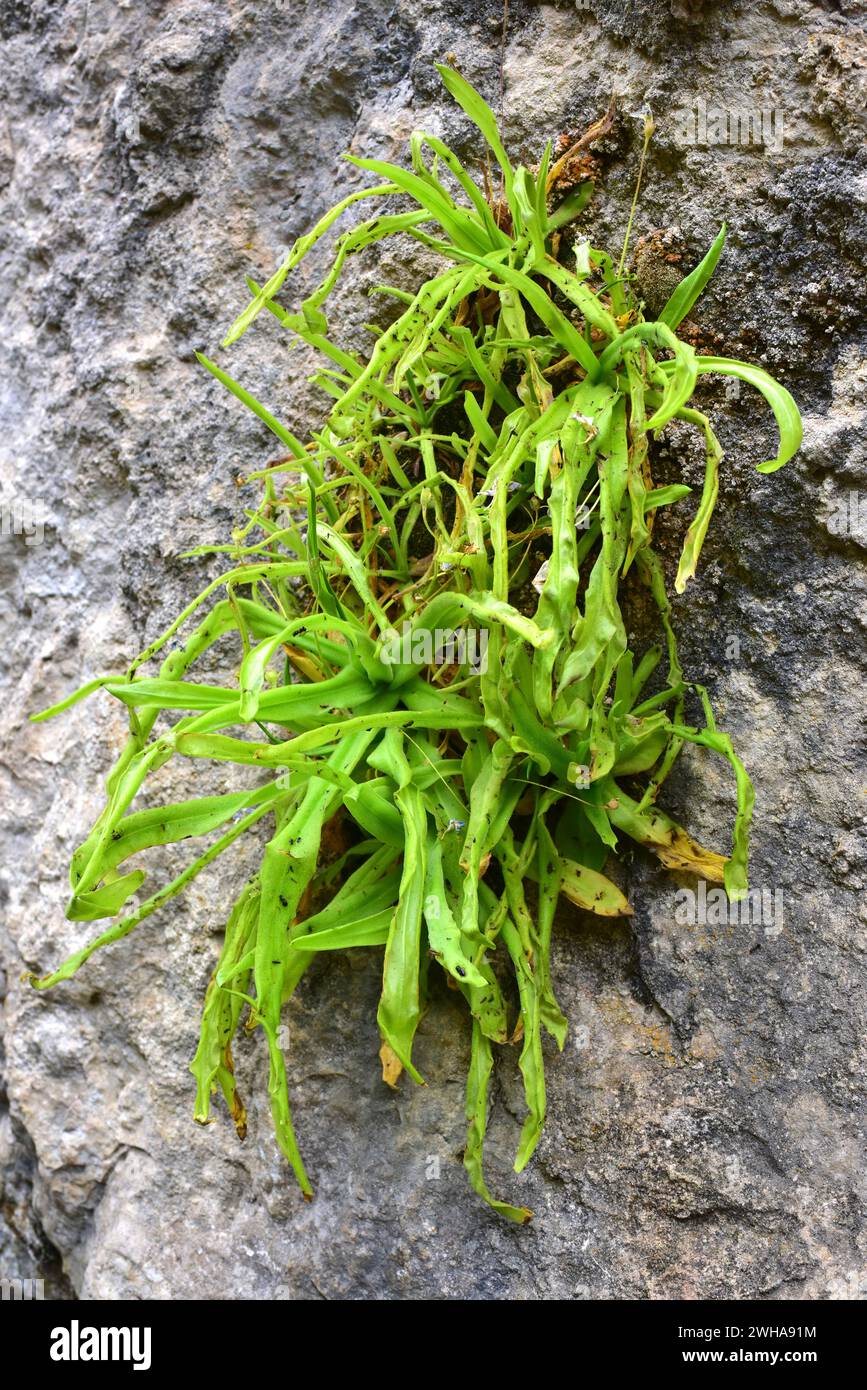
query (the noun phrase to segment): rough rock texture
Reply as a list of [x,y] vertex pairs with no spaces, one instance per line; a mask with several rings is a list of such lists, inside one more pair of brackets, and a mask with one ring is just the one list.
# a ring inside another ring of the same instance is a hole
[[[658,122],[635,230],[666,228],[691,265],[725,216],[731,237],[712,290],[694,313],[703,341],[765,363],[795,391],[807,419],[802,455],[773,479],[752,471],[772,446],[773,422],[758,397],[705,390],[727,449],[723,496],[695,585],[677,606],[686,670],[707,684],[758,785],[752,883],[782,893],[782,921],[694,926],[677,921],[678,883],[637,852],[627,871],[637,915],[628,927],[563,918],[556,955],[556,987],[572,1028],[564,1053],[548,1057],[549,1125],[535,1161],[519,1180],[508,1169],[523,1108],[514,1051],[500,1059],[488,1160],[492,1184],[536,1209],[529,1229],[507,1227],[472,1195],[459,1161],[468,1028],[452,994],[438,993],[421,1028],[418,1062],[430,1085],[391,1095],[378,1079],[377,952],[343,956],[312,969],[291,1009],[286,1038],[299,1133],[318,1196],[305,1206],[275,1148],[263,1103],[261,1039],[239,1049],[252,1133],[242,1147],[225,1119],[203,1131],[192,1125],[189,1060],[226,905],[246,869],[243,854],[47,997],[17,983],[23,968],[49,968],[89,935],[63,918],[67,857],[100,802],[100,783],[124,730],[119,710],[99,697],[50,725],[28,725],[25,715],[100,671],[122,668],[215,570],[174,556],[195,541],[224,539],[242,504],[234,476],[275,454],[268,435],[194,363],[194,347],[211,349],[243,300],[243,273],[267,273],[291,240],[361,175],[338,160],[345,148],[402,158],[411,128],[425,123],[471,153],[469,126],[442,95],[431,61],[449,54],[497,102],[502,6],[493,0],[319,0],[0,0],[0,253],[5,319],[0,355],[0,478],[3,482],[2,841],[5,1085],[0,1094],[0,1275],[44,1276],[53,1295],[92,1298],[857,1298],[866,1295],[860,1090],[867,856],[863,728],[867,459],[862,326],[865,321],[864,5],[850,1],[512,3],[504,72],[510,145],[531,161],[549,136],[581,128],[617,93],[621,111],[594,206],[596,240],[622,238],[637,163],[643,102]],[[324,406],[305,380],[311,365],[262,324],[234,350],[229,368],[301,430]],[[726,768],[692,750],[663,799],[701,837],[724,850],[733,802]],[[414,272],[395,248],[356,266],[337,304],[347,341],[372,313],[363,289]],[[658,453],[659,480],[698,476],[690,431],[675,427]],[[8,533],[14,498],[41,507],[42,544]],[[744,144],[727,114],[765,110],[766,144]],[[700,142],[699,116],[723,110],[731,143]],[[643,258],[647,297],[667,269]],[[319,269],[311,264],[290,285],[296,301]]]

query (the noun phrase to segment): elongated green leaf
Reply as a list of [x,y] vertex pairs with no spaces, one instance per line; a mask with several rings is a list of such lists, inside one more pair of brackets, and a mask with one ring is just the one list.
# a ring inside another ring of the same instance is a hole
[[203,366],[238,399],[252,411],[285,446],[296,459],[313,484],[319,486],[323,481],[321,473],[316,467],[310,454],[303,447],[294,435],[284,426],[248,391],[237,383],[221,368],[200,352],[196,352],[196,357]]
[[617,338],[605,351],[599,360],[598,371],[600,375],[610,372],[618,359],[630,349],[644,343],[664,348],[675,353],[675,361],[666,363],[668,380],[662,402],[652,417],[646,421],[646,430],[660,430],[683,406],[694,392],[699,360],[691,347],[677,338],[666,324],[658,322],[635,325]]
[[531,1157],[539,1141],[546,1114],[546,1093],[544,1077],[544,1063],[541,1041],[541,1017],[539,984],[517,932],[508,918],[503,924],[502,935],[516,971],[523,1028],[523,1042],[519,1063],[524,1082],[525,1099],[528,1111],[522,1130],[514,1166],[516,1172],[521,1172]]
[[560,1050],[564,1047],[568,1025],[554,995],[551,978],[551,955],[553,926],[561,889],[562,874],[559,854],[542,815],[538,815],[538,848],[536,868],[538,879],[538,897],[536,949],[536,972],[539,984],[539,1007],[541,1023],[555,1040]]
[[308,934],[294,937],[291,944],[293,949],[305,952],[344,949],[355,947],[386,945],[394,909],[387,909],[363,918]]
[[483,1174],[483,1151],[487,1122],[487,1106],[488,1088],[493,1065],[491,1045],[477,1020],[473,1020],[472,1049],[466,1096],[467,1137],[464,1152],[464,1165],[474,1189],[495,1212],[520,1225],[532,1219],[532,1213],[527,1207],[518,1207],[494,1198],[490,1192]]
[[219,709],[229,705],[238,698],[236,691],[226,687],[218,687],[190,682],[158,679],[140,679],[140,680],[105,683],[106,690],[129,707],[137,708],[180,709],[199,711]]
[[[223,824],[241,811],[276,801],[288,795],[288,787],[279,779],[264,787],[154,807],[125,816],[118,823],[103,851],[101,859],[101,874],[105,874],[130,857],[148,848],[174,843],[206,834]],[[86,844],[73,854],[71,875],[73,889],[89,855]]]
[[790,392],[760,367],[725,357],[699,356],[696,363],[699,373],[717,373],[737,378],[758,389],[772,408],[778,427],[780,439],[779,449],[775,458],[757,465],[757,472],[772,473],[787,463],[799,449],[802,441],[803,427],[799,410]]
[[271,809],[267,806],[254,810],[235,825],[170,883],[140,905],[136,911],[115,923],[99,936],[66,959],[58,969],[44,977],[29,975],[29,981],[34,988],[44,990],[72,977],[94,952],[127,936],[146,918],[176,896],[236,840],[261,819]]
[[684,829],[658,808],[641,811],[638,806],[611,777],[602,784],[602,792],[607,798],[608,814],[615,827],[652,850],[666,867],[676,870],[687,871],[716,883],[722,883],[726,861],[724,856],[705,848],[692,839]]
[[393,803],[395,785],[390,779],[384,778],[370,782],[360,783],[345,794],[345,803],[352,816],[364,830],[378,840],[401,850],[404,844],[404,825],[400,813]]
[[411,138],[414,166],[419,174],[431,181],[433,187],[440,187],[439,182],[425,167],[422,155],[422,146],[427,145],[452,173],[472,203],[487,234],[492,249],[509,247],[509,239],[495,222],[490,206],[479,188],[452,150],[438,138],[416,131]]
[[548,217],[549,230],[556,230],[577,218],[586,206],[592,194],[593,188],[592,182],[588,180],[579,185],[577,189],[569,194]]
[[350,194],[329,210],[310,231],[298,239],[283,263],[236,319],[226,334],[222,346],[227,348],[240,338],[264,307],[279,291],[289,271],[294,267],[346,209],[361,199],[387,195],[398,191],[393,184],[387,183],[382,185],[357,190]]
[[465,250],[483,253],[489,249],[489,240],[485,229],[474,212],[458,206],[441,184],[435,185],[412,172],[383,161],[347,155],[347,160],[361,168],[388,177],[402,191],[408,194],[441,226],[455,246]]
[[712,276],[722,251],[727,229],[724,222],[717,236],[705,256],[692,272],[681,281],[658,316],[660,321],[675,329],[688,314]]
[[275,653],[280,650],[282,634],[278,634],[252,647],[242,662],[239,677],[240,693],[239,712],[240,718],[246,722],[255,719],[258,710],[260,695],[264,684],[266,670]]
[[[197,1082],[194,1117],[199,1124],[209,1123],[211,1093],[218,1083],[223,1091],[239,1137],[246,1138],[246,1113],[235,1084],[230,1045],[236,1031],[244,1001],[241,996],[253,959],[247,949],[257,921],[259,887],[256,880],[243,889],[230,914],[219,962],[207,990],[198,1047],[190,1069]],[[231,991],[222,987],[218,979],[221,971],[239,982]],[[246,951],[248,963],[245,970],[240,967]]]
[[699,507],[686,535],[675,581],[675,591],[683,593],[689,579],[694,576],[701,551],[710,523],[719,492],[719,466],[723,457],[723,451],[706,417],[697,412],[681,411],[680,417],[700,424],[704,428],[706,443],[706,462],[704,482]]
[[66,912],[67,919],[75,921],[90,920],[114,916],[128,899],[139,889],[145,878],[145,872],[140,869],[108,882],[103,888],[72,897]]
[[468,985],[484,988],[486,981],[464,950],[460,930],[448,899],[442,865],[442,849],[437,837],[429,837],[427,846],[425,880],[424,915],[427,926],[430,949],[443,966],[455,979]]
[[96,691],[100,689],[122,681],[123,677],[119,675],[108,675],[91,680],[76,691],[55,704],[29,716],[31,722],[39,722],[48,720],[72,707],[77,703]]
[[672,731],[680,738],[706,746],[726,758],[735,772],[737,792],[737,812],[734,826],[732,855],[724,864],[724,883],[729,897],[736,900],[744,897],[749,889],[747,871],[749,852],[749,839],[754,803],[754,788],[742,762],[735,752],[729,736],[717,730],[706,689],[699,684],[695,688],[701,699],[707,723],[705,729],[697,730],[679,725],[672,725]]
[[599,368],[599,360],[583,336],[555,304],[543,288],[528,276],[519,271],[483,256],[464,250],[462,255],[489,270],[492,277],[502,280],[519,291],[544,324],[566,351],[570,353],[595,380]]
[[426,814],[421,793],[410,784],[411,773],[406,765],[397,778],[399,784],[395,800],[404,822],[405,840],[402,875],[398,903],[390,922],[383,971],[383,986],[377,1016],[383,1039],[413,1080],[420,1083],[424,1081],[412,1063],[412,1045],[421,1014],[419,970],[425,875]]
[[673,484],[653,489],[647,493],[644,500],[644,506],[645,512],[673,504],[687,496],[692,492],[692,488],[687,485]]
[[512,189],[514,173],[500,136],[496,118],[490,107],[473,87],[455,68],[442,64],[436,64],[437,69],[446,88],[477,127],[490,147],[503,173],[505,194],[508,202],[512,206]]

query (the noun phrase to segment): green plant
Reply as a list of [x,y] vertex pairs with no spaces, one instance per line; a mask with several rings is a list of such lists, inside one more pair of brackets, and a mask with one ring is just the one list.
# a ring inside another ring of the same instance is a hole
[[[587,179],[552,207],[564,159],[552,165],[550,145],[536,171],[510,165],[491,110],[455,70],[440,68],[444,84],[478,127],[497,165],[502,197],[479,188],[450,149],[433,136],[413,135],[411,169],[357,158],[352,161],[385,181],[351,193],[302,238],[232,326],[223,346],[235,342],[263,309],[329,361],[316,380],[335,402],[323,428],[305,445],[211,360],[202,363],[282,441],[287,457],[250,477],[264,481],[264,499],[229,545],[195,550],[228,552],[230,564],[120,676],[102,677],[39,717],[49,717],[99,687],[130,708],[130,737],[108,780],[106,806],[71,862],[70,920],[118,919],[35,987],[44,989],[72,976],[94,951],[127,935],[261,820],[273,819],[273,833],[229,916],[221,956],[208,989],[196,1059],[196,1118],[204,1123],[219,1087],[242,1134],[245,1114],[234,1081],[231,1044],[243,1014],[266,1035],[275,1134],[306,1195],[311,1190],[292,1128],[278,1031],[282,1009],[317,951],[385,946],[379,1017],[384,1077],[394,1085],[401,1070],[421,1081],[411,1056],[433,958],[465,998],[472,1022],[465,1163],[474,1187],[500,1213],[522,1222],[529,1211],[492,1198],[481,1171],[492,1047],[518,1038],[528,1111],[514,1168],[530,1160],[545,1118],[542,1029],[562,1047],[567,1025],[550,986],[551,927],[560,894],[587,911],[611,917],[630,913],[624,893],[601,871],[623,836],[651,849],[667,866],[723,882],[734,898],[746,892],[752,786],[702,687],[686,682],[679,663],[663,569],[652,543],[655,514],[689,494],[688,486],[653,486],[648,441],[675,418],[697,426],[706,441],[706,478],[674,581],[679,593],[695,571],[717,496],[721,448],[706,416],[688,404],[702,372],[737,376],[762,392],[779,422],[780,452],[759,471],[772,472],[800,445],[800,416],[790,395],[757,366],[698,354],[675,334],[717,265],[726,229],[653,322],[645,322],[630,279],[603,252],[563,234],[589,198]],[[413,295],[383,287],[402,307],[364,360],[332,343],[322,307],[348,256],[398,232],[441,254],[445,267]],[[702,744],[730,761],[739,799],[730,858],[705,850],[655,805],[683,743]],[[274,774],[256,788],[130,811],[148,778],[172,757],[226,761]],[[352,203],[404,194],[411,210],[378,213],[340,237],[331,271],[295,314],[276,302],[285,277]],[[125,864],[142,850],[213,832],[220,834],[175,880],[118,918],[145,875]],[[659,611],[666,675],[646,694],[663,650],[630,651],[619,600],[619,583],[633,566]],[[429,634],[458,628],[484,634],[487,661],[415,659]],[[222,638],[237,642],[237,688],[186,680],[197,659]],[[324,829],[351,826],[336,857],[322,853]],[[503,974],[509,962],[517,985],[518,1026],[511,1024]],[[685,699],[695,693],[704,722],[686,723]],[[178,648],[164,653],[186,624],[196,623]],[[159,654],[159,675],[139,674]]]

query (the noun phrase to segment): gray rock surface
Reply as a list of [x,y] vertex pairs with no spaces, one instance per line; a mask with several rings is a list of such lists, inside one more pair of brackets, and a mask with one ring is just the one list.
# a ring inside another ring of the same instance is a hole
[[[686,669],[709,688],[758,785],[752,883],[783,895],[782,922],[693,926],[677,921],[679,882],[637,853],[626,869],[636,916],[628,927],[562,918],[555,981],[572,1030],[564,1054],[548,1056],[549,1124],[535,1160],[519,1180],[509,1166],[523,1110],[515,1052],[500,1056],[488,1161],[492,1185],[536,1209],[529,1229],[507,1227],[474,1198],[459,1162],[468,1026],[452,995],[441,989],[421,1027],[418,1062],[430,1085],[392,1095],[379,1080],[376,952],[313,967],[287,1017],[292,1100],[317,1199],[305,1206],[276,1150],[263,1100],[261,1039],[249,1039],[237,1061],[252,1125],[242,1146],[225,1118],[203,1131],[192,1124],[189,1061],[226,906],[246,871],[242,853],[59,990],[39,997],[18,981],[23,968],[50,968],[89,934],[63,918],[67,858],[100,803],[100,785],[124,731],[120,712],[98,697],[49,725],[28,725],[27,714],[103,670],[123,667],[215,570],[175,556],[193,542],[224,539],[244,503],[234,477],[275,454],[268,435],[194,363],[194,348],[213,349],[244,298],[243,274],[265,275],[294,238],[361,175],[338,159],[344,149],[403,158],[410,130],[424,124],[471,153],[469,126],[442,95],[431,62],[453,51],[467,76],[498,100],[502,7],[498,0],[331,0],[0,0],[0,264],[5,312],[0,352],[0,478],[3,486],[0,800],[4,1086],[0,1093],[0,1276],[45,1277],[50,1294],[100,1298],[864,1298],[867,1288],[863,1225],[863,1026],[867,861],[863,704],[866,618],[867,424],[864,347],[867,166],[864,156],[864,5],[850,1],[512,3],[503,74],[509,141],[532,161],[548,137],[583,128],[617,94],[622,115],[606,146],[593,223],[597,241],[622,237],[638,161],[642,102],[658,122],[635,230],[669,229],[691,265],[726,218],[731,236],[713,287],[693,315],[704,341],[764,363],[795,391],[807,420],[802,455],[773,479],[752,471],[772,446],[773,421],[757,397],[706,390],[727,451],[720,508],[694,586],[676,606]],[[303,354],[288,356],[264,323],[234,350],[229,368],[301,431],[322,413]],[[723,850],[733,804],[725,768],[693,749],[667,787],[664,805]],[[396,247],[355,265],[333,313],[351,342],[371,312],[365,289],[415,272]],[[695,478],[698,460],[687,430],[670,428],[657,463],[660,480]],[[766,144],[746,144],[738,113],[764,113]],[[701,143],[700,118],[726,114],[726,140]],[[290,286],[297,301],[320,267],[311,263]]]

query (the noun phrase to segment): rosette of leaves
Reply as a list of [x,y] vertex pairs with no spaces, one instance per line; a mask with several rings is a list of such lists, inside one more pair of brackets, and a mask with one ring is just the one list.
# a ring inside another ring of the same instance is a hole
[[[552,207],[562,164],[547,149],[535,171],[509,162],[492,111],[456,70],[440,68],[445,86],[479,129],[502,192],[480,186],[442,140],[417,132],[409,168],[353,157],[380,182],[354,190],[302,238],[233,324],[223,346],[231,346],[263,311],[323,356],[318,381],[334,402],[320,429],[303,442],[212,360],[201,362],[280,439],[286,456],[260,473],[264,499],[224,548],[228,566],[122,674],[102,677],[36,718],[48,718],[97,688],[129,707],[130,737],[108,779],[105,806],[71,863],[71,921],[114,920],[55,971],[31,982],[43,990],[71,977],[94,952],[127,936],[236,842],[246,840],[251,875],[227,919],[224,944],[206,995],[197,1057],[195,1118],[204,1123],[220,1090],[242,1135],[246,1123],[233,1072],[232,1042],[242,1021],[264,1034],[274,1132],[306,1195],[311,1191],[289,1114],[280,1014],[317,952],[363,947],[383,949],[383,986],[377,1015],[385,1080],[421,1081],[412,1052],[434,964],[465,998],[472,1033],[465,1164],[474,1187],[502,1215],[523,1222],[530,1212],[490,1195],[481,1161],[494,1047],[519,1040],[527,1109],[514,1169],[529,1162],[546,1117],[542,1030],[563,1046],[567,1025],[551,985],[552,926],[559,898],[608,918],[631,912],[623,892],[603,870],[625,843],[638,842],[666,864],[745,894],[753,787],[727,736],[716,727],[706,691],[685,679],[678,658],[664,571],[653,546],[654,516],[691,493],[686,485],[653,486],[648,442],[675,419],[696,426],[706,443],[706,470],[674,582],[679,593],[694,574],[716,501],[722,451],[708,418],[689,403],[702,373],[736,376],[764,395],[779,424],[779,453],[759,468],[767,474],[790,460],[801,440],[800,416],[791,395],[758,366],[697,354],[676,332],[715,269],[726,229],[652,322],[607,253],[567,232],[590,195],[586,180]],[[323,307],[348,257],[399,233],[440,255],[441,268],[412,294],[385,287],[398,309],[365,358],[333,341]],[[705,849],[656,805],[659,792],[685,743],[704,745],[730,762],[737,785],[737,809],[730,857]],[[292,313],[277,299],[286,277],[350,206],[367,199],[386,207],[339,236],[324,282]],[[640,654],[630,649],[618,594],[633,566],[658,609],[661,643]],[[206,845],[175,879],[142,899],[144,851],[195,837]],[[418,635],[471,629],[484,634],[484,661],[416,661]],[[134,805],[168,759],[189,764],[190,799],[170,805]],[[248,768],[247,786],[215,796],[194,795],[198,759]],[[194,678],[196,664],[215,643],[234,644],[235,683],[222,688]],[[701,722],[686,722],[688,696]]]

